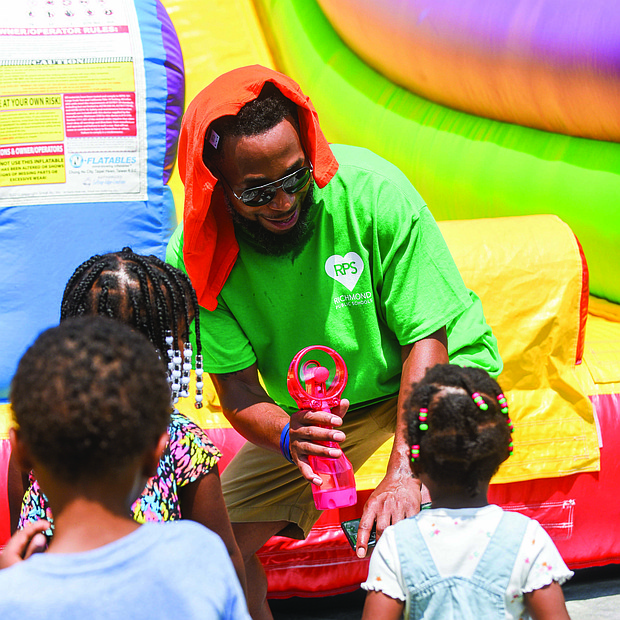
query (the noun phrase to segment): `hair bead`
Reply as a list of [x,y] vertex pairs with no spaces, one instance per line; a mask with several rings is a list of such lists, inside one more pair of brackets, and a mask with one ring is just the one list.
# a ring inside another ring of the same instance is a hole
[[419,413],[419,430],[421,431],[425,431],[429,429],[427,422],[428,409],[426,408],[420,408]]
[[500,393],[497,397],[498,402],[500,406],[500,409],[502,413],[507,414],[508,412],[507,400],[503,393]]
[[414,462],[418,457],[419,459],[420,450],[420,446],[416,444],[417,445],[412,445],[410,450],[411,456],[411,461]]
[[488,410],[488,406],[479,392],[475,392],[471,394],[474,401],[479,408],[480,410],[484,411]]
[[190,377],[192,354],[192,348],[190,342],[184,342],[183,357],[182,369],[181,384],[181,391],[180,395],[183,397],[189,397],[189,391]]
[[203,385],[204,387],[203,378],[203,356],[197,353],[195,365],[196,383],[195,408],[199,409],[203,407]]
[[[514,431],[514,425],[512,421],[508,415],[508,411],[507,399],[503,393],[499,393],[497,396],[497,400],[500,407],[500,411],[506,416],[506,421],[509,429],[512,434]],[[512,441],[509,444],[509,457],[513,454],[514,449],[514,445]]]

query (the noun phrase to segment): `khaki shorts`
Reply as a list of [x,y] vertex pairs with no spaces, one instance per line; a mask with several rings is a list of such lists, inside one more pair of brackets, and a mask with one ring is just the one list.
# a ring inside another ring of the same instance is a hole
[[[222,474],[222,487],[231,522],[270,522],[283,520],[291,523],[278,534],[296,539],[305,538],[321,513],[315,508],[310,483],[302,477],[297,466],[291,464],[279,453],[266,450],[248,442],[241,449]],[[346,413],[341,429],[347,436],[342,448],[356,472],[364,463],[395,431],[397,399],[394,398]]]

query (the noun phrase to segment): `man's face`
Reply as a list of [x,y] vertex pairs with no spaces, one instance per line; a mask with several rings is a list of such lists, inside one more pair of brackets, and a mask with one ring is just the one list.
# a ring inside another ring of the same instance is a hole
[[277,254],[284,253],[276,250],[286,248],[298,232],[307,211],[307,204],[304,200],[311,197],[312,180],[296,194],[289,194],[279,187],[272,201],[262,206],[252,207],[245,204],[234,195],[240,196],[245,190],[275,182],[309,164],[302,147],[298,133],[291,119],[286,118],[273,128],[262,134],[250,136],[228,138],[224,145],[224,157],[220,165],[220,171],[225,180],[223,184],[230,205],[233,211],[233,219],[243,227],[263,245],[275,246],[264,248],[271,253]]

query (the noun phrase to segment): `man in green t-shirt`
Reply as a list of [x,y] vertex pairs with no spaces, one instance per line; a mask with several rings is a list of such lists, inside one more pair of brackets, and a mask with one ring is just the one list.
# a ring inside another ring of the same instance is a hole
[[[189,272],[201,305],[198,330],[205,353],[204,367],[214,381],[224,412],[234,428],[249,440],[222,475],[223,490],[235,534],[246,563],[250,610],[254,618],[269,618],[264,574],[255,553],[273,534],[304,538],[319,515],[312,502],[311,485],[321,481],[308,463],[308,455],[335,457],[341,453],[316,442],[330,440],[340,443],[356,470],[393,434],[394,442],[385,477],[368,499],[360,524],[357,552],[363,558],[374,522],[379,536],[389,524],[416,513],[420,506],[420,481],[411,477],[402,410],[411,384],[421,378],[430,365],[448,362],[480,367],[497,376],[502,369],[497,344],[484,318],[478,297],[466,289],[433,218],[416,190],[397,168],[368,150],[326,143],[313,106],[290,78],[256,65],[226,73],[202,91],[190,105],[184,118],[179,147],[179,165],[186,192],[184,219],[168,244],[167,261]],[[337,351],[347,363],[349,379],[341,405],[330,413],[298,410],[287,391],[286,376],[291,359],[302,347],[325,345]]]

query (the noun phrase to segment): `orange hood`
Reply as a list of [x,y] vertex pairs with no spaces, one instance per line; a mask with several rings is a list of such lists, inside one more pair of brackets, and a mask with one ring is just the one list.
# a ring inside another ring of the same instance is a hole
[[301,141],[305,152],[312,163],[314,180],[321,189],[331,180],[339,166],[319,126],[317,114],[312,104],[293,80],[282,74],[257,64],[233,70],[219,77],[199,93],[190,104],[184,116],[180,133],[178,154],[179,172],[185,188],[185,197],[183,218],[184,230],[183,256],[186,269],[196,291],[199,303],[209,311],[217,308],[217,298],[235,262],[239,250],[231,217],[227,211],[223,190],[216,178],[205,165],[202,158],[204,139],[210,124],[219,117],[237,114],[244,105],[258,97],[265,83],[272,81],[284,95],[298,106]]

